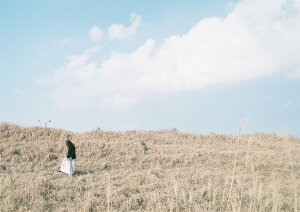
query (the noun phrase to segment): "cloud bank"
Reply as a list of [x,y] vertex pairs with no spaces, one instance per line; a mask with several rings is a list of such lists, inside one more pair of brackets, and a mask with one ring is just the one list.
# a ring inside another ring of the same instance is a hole
[[[224,19],[216,17],[207,18],[200,21],[185,34],[181,36],[176,35],[166,38],[161,46],[156,46],[155,40],[149,39],[141,46],[131,53],[125,54],[114,52],[109,59],[101,63],[91,60],[94,51],[87,50],[81,55],[68,57],[68,63],[55,72],[52,81],[55,88],[51,94],[52,98],[62,107],[95,103],[101,107],[116,108],[127,107],[144,98],[149,94],[155,92],[174,92],[188,90],[197,90],[210,85],[235,82],[263,77],[271,76],[278,73],[291,76],[300,76],[300,0],[244,0],[233,6],[232,10]],[[131,19],[132,24],[128,29],[121,25],[112,25],[109,29],[109,35],[111,39],[121,38],[125,35],[127,36],[134,32],[139,24],[140,17],[132,15]]]

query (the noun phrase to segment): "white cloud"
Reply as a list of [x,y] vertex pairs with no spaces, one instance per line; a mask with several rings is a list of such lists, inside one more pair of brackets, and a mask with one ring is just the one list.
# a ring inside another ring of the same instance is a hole
[[43,85],[45,82],[45,80],[41,77],[40,77],[36,79],[36,84],[39,85]]
[[61,43],[65,45],[67,45],[71,43],[70,39],[65,38],[61,40]]
[[266,101],[271,101],[273,98],[273,96],[267,96],[263,99]]
[[95,42],[99,41],[103,36],[104,33],[98,26],[94,25],[89,31],[89,35],[92,41]]
[[17,90],[16,88],[14,92],[19,95],[22,95],[26,94],[26,91],[22,89],[17,88]]
[[120,24],[114,24],[109,27],[108,30],[109,39],[123,39],[127,37],[135,34],[141,22],[141,16],[131,13],[130,19],[131,23],[132,24],[128,27],[124,27],[124,25]]
[[230,2],[227,3],[226,7],[229,9],[233,8],[234,4],[231,0]]
[[286,108],[291,106],[292,105],[294,104],[290,101],[288,101],[281,106]]
[[300,78],[300,63],[297,64],[298,66],[293,67],[293,71],[287,75],[289,76],[287,77],[296,78]]
[[100,64],[91,60],[92,53],[85,53],[81,55],[69,57],[69,63],[57,71],[53,78],[55,89],[52,94],[53,99],[61,106],[69,106],[87,104],[92,102],[98,104],[102,107],[115,107],[120,108],[128,106],[140,100],[152,92],[171,92],[200,89],[206,86],[252,79],[269,76],[281,72],[287,75],[298,71],[300,66],[300,17],[299,13],[300,5],[299,0],[245,0],[236,4],[231,12],[223,19],[214,17],[203,19],[182,36],[172,36],[166,39],[160,47],[155,46],[155,41],[150,39],[133,52],[126,54],[116,52],[112,54],[110,58]]
[[71,40],[67,38],[62,38],[64,39],[56,40],[55,39],[51,40],[52,45],[53,44],[58,44],[69,45],[71,42]]

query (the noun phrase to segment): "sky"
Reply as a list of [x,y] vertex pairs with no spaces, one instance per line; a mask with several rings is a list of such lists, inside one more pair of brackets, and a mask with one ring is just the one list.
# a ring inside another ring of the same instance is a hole
[[241,120],[245,118],[249,120],[243,127],[243,133],[288,133],[300,137],[300,0],[242,0],[238,1],[220,0],[182,0],[148,1],[132,0],[128,1],[116,0],[107,1],[101,0],[32,0],[22,1],[0,0],[0,121],[27,126],[38,126],[50,120],[49,126],[80,132],[97,129],[120,131],[131,130],[158,130],[175,128],[181,131],[206,134],[212,132],[216,133],[237,134]]

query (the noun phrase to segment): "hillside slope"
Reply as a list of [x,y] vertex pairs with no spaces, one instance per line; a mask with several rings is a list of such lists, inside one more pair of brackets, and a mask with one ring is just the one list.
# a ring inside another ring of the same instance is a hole
[[[207,210],[216,211],[232,210],[269,211],[276,209],[283,211],[295,211],[295,199],[298,199],[297,206],[300,211],[300,139],[295,137],[280,138],[274,134],[259,134],[242,136],[238,147],[235,171],[234,166],[238,136],[211,134],[206,135],[183,133],[176,130],[111,132],[98,130],[82,133],[77,133],[51,128],[31,127],[27,128],[5,123],[0,123],[0,187],[0,211],[103,211],[203,211]],[[65,139],[70,139],[76,146],[77,156],[75,173],[72,177],[65,174],[57,173],[62,160],[66,155],[67,150],[65,144]],[[141,141],[145,143],[148,149],[144,150]],[[292,163],[292,170],[290,166],[290,158]]]

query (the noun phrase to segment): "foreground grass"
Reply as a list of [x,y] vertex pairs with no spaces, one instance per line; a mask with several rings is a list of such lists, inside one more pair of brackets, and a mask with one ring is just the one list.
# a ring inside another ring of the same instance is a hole
[[[141,131],[111,132],[97,130],[79,134],[51,128],[25,128],[9,124],[1,123],[0,130],[0,211],[143,211],[293,211],[300,209],[298,198],[300,194],[300,139],[293,137],[279,137],[274,134],[264,134],[246,135],[241,137],[226,135],[210,134],[206,135],[183,133],[175,130],[157,131]],[[55,172],[59,167],[66,153],[65,140],[70,138],[77,147],[76,171],[73,177]]]

